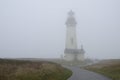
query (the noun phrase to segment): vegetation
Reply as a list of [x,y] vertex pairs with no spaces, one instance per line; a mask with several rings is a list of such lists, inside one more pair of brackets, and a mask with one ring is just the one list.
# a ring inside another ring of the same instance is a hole
[[85,67],[86,69],[97,72],[106,76],[107,76],[113,80],[120,80],[120,60],[104,60],[96,64]]
[[72,72],[71,71],[67,69],[62,67],[61,65],[50,62],[42,61],[38,62],[26,61],[16,60],[12,60],[0,59],[0,80],[67,80],[72,74]]

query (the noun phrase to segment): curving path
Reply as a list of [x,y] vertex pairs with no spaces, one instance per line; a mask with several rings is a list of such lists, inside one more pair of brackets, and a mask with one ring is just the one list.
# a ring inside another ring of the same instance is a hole
[[78,67],[73,67],[63,66],[65,67],[71,70],[72,70],[73,74],[68,80],[112,80],[102,75],[98,74],[94,72],[89,71],[87,70],[81,69]]

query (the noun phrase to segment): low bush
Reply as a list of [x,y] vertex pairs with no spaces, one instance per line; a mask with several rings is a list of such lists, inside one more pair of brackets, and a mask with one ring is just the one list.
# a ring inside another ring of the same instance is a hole
[[26,61],[16,60],[12,60],[0,59],[0,80],[66,80],[70,77],[72,73],[71,71],[67,69],[62,67],[61,65],[50,62],[42,61],[38,62]]

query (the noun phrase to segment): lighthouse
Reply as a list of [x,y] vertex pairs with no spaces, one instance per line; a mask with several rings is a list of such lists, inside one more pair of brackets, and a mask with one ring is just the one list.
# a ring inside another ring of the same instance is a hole
[[64,60],[69,61],[84,61],[84,54],[85,52],[83,48],[83,44],[81,47],[81,49],[78,49],[77,42],[76,27],[77,23],[75,19],[75,16],[73,15],[75,15],[73,11],[71,10],[72,11],[68,12],[68,16],[67,20],[65,24],[66,24],[66,40],[64,54]]

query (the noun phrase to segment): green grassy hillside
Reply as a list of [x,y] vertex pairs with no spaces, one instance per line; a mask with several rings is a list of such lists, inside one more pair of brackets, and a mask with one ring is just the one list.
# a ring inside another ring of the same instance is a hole
[[13,60],[0,59],[0,80],[68,80],[66,79],[70,77],[72,73],[71,71],[67,69],[62,67],[61,65],[49,62],[43,61],[35,62],[29,61]]
[[96,64],[85,67],[85,69],[86,69],[97,72],[104,75],[109,77],[113,80],[120,80],[120,60],[118,59],[114,60],[104,60]]

